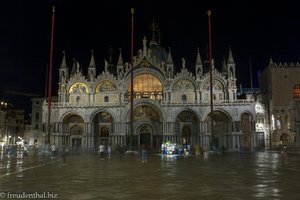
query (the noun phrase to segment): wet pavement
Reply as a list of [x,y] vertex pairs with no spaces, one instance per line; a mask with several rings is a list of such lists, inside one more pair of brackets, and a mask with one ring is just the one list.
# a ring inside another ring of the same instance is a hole
[[170,199],[217,199],[240,200],[249,199],[277,199],[298,200],[300,188],[300,154],[287,154],[279,152],[260,152],[252,154],[242,154],[234,153],[211,156],[206,161],[202,158],[196,160],[194,156],[187,157],[152,155],[148,155],[148,163],[144,164],[135,156],[122,159],[117,155],[112,154],[112,159],[100,160],[98,154],[86,154],[68,155],[65,164],[59,155],[54,158],[48,156],[26,156],[22,158],[0,156],[0,199],[16,199],[20,198],[35,199],[50,198],[63,199],[159,199],[165,200]]

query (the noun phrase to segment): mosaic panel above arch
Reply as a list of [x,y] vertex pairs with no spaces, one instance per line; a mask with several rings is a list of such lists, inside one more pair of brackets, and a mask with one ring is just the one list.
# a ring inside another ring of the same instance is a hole
[[193,83],[190,80],[186,79],[182,79],[178,81],[174,84],[173,89],[173,91],[195,91],[195,87]]
[[96,93],[107,92],[112,92],[116,91],[116,85],[114,84],[110,81],[104,80],[106,81],[102,81],[97,85],[96,89]]
[[84,123],[84,121],[82,117],[76,114],[70,114],[66,116],[63,118],[63,123],[72,123],[70,124]]
[[133,121],[141,121],[146,120],[159,121],[160,117],[158,112],[152,107],[147,105],[141,105],[134,108],[133,113]]
[[103,111],[101,112],[100,112],[93,118],[93,122],[100,123],[109,123],[113,122],[113,118],[109,112]]
[[[212,86],[213,90],[217,91],[221,91],[224,90],[224,87],[222,83],[218,80],[213,80]],[[210,90],[210,83],[208,80],[205,84],[204,82],[203,89],[208,90]]]
[[73,84],[72,84],[69,90],[69,93],[72,94],[72,93],[75,94],[84,94],[89,93],[89,91],[87,85],[85,83],[77,82]]
[[176,122],[197,122],[198,120],[198,119],[195,113],[191,111],[187,110],[183,110],[185,111],[180,112],[178,116],[176,118]]

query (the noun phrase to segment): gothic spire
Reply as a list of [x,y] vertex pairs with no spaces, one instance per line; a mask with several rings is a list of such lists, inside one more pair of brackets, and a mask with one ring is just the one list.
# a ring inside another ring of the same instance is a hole
[[73,59],[73,63],[72,67],[71,74],[72,75],[76,73],[76,62],[74,57]]
[[225,57],[223,57],[222,66],[222,71],[223,73],[227,72],[227,69]]
[[96,67],[95,63],[93,50],[91,50],[91,57],[89,67],[91,68],[92,66],[92,68]]
[[171,53],[170,47],[169,46],[169,51],[167,59],[167,63],[165,64],[169,64],[173,65],[174,64]]
[[119,56],[117,66],[123,66],[122,52],[121,48],[119,48]]
[[156,45],[154,46],[158,45],[158,44],[155,38],[155,32],[158,31],[158,26],[155,22],[153,18],[152,26],[151,24],[150,28],[152,32],[152,38],[150,42],[149,41],[149,46]]
[[229,47],[229,52],[228,57],[227,64],[235,64],[232,54],[230,45]]
[[65,55],[65,51],[61,52],[63,53],[63,57],[62,62],[60,68],[62,69],[66,69],[67,67]]
[[197,52],[196,65],[202,65],[202,62],[200,54],[199,48],[197,48]]
[[[88,69],[88,81],[94,81],[96,74],[96,67],[94,57],[93,50],[91,50],[91,56],[90,63]],[[81,69],[82,71],[82,68]]]
[[271,67],[273,64],[273,62],[272,57],[270,57],[269,64]]
[[203,66],[200,54],[199,48],[197,46],[197,56],[195,66],[195,70],[196,78],[197,80],[201,79],[201,78],[203,75]]

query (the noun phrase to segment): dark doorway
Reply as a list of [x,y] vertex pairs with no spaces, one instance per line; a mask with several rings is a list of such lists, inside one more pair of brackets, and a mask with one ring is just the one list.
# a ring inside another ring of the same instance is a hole
[[72,151],[77,152],[81,150],[81,139],[72,139]]
[[151,135],[148,133],[141,133],[140,136],[140,144],[142,145],[143,144],[150,145],[151,143]]

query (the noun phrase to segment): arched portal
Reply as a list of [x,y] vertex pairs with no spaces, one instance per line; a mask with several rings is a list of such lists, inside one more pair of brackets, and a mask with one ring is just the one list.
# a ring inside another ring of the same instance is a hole
[[284,133],[280,135],[280,146],[287,146],[289,141],[289,135],[286,133]]
[[191,147],[197,143],[196,138],[198,131],[199,133],[198,123],[198,119],[194,112],[185,110],[186,111],[183,111],[177,116],[176,121],[176,131],[181,137],[181,141],[174,141],[180,145],[183,145],[183,148],[185,148],[190,151]]
[[140,130],[139,128],[140,145],[152,146],[151,145],[151,141],[152,129],[150,125],[148,124],[143,124],[145,125],[141,125]]
[[190,125],[187,125],[183,127],[182,130],[182,142],[185,148],[188,149],[188,145],[190,145],[190,143],[191,133],[192,129]]
[[94,135],[95,141],[94,139],[95,147],[95,148],[99,147],[101,143],[102,144],[108,144],[110,141],[110,134],[113,130],[113,119],[109,112],[103,111],[98,113],[93,117],[92,123]]
[[62,122],[63,129],[62,140],[62,145],[71,148],[71,151],[80,151],[82,147],[83,141],[84,127],[84,121],[81,116],[74,114],[70,114],[65,117]]
[[[230,119],[227,114],[221,111],[217,110],[213,112],[213,116],[212,116],[211,112],[206,118],[206,123],[208,126],[208,132],[211,132],[211,140],[210,145],[212,149],[220,150],[222,147],[228,149],[230,149],[230,138],[226,136],[230,135]],[[211,126],[211,122],[213,122],[213,126]],[[212,119],[211,121],[211,116],[214,117]]]
[[138,146],[142,144],[145,144],[152,148],[155,151],[159,149],[162,142],[162,138],[161,125],[161,120],[160,122],[161,117],[159,112],[155,107],[151,105],[147,105],[143,104],[138,106],[134,108],[133,113],[134,132],[133,143],[134,146]]

